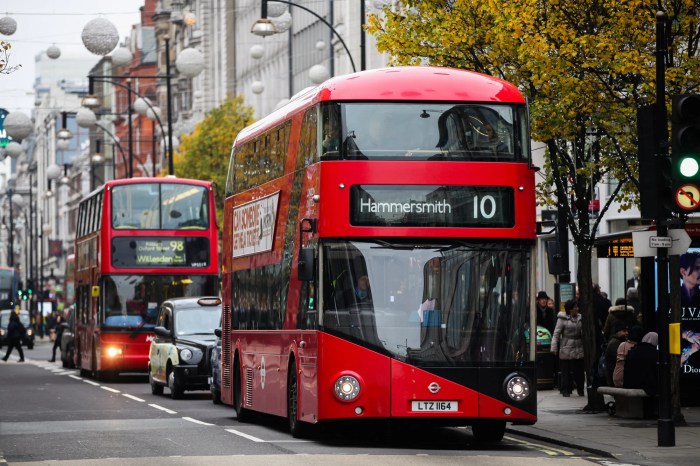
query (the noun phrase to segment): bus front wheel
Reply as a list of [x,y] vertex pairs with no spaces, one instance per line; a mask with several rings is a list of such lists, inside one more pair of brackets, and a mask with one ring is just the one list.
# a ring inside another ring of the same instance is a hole
[[240,422],[246,422],[248,415],[247,410],[243,408],[242,399],[242,387],[241,368],[236,355],[233,374],[234,378],[233,384],[234,392],[234,408],[236,412],[237,416],[237,420]]
[[485,444],[496,443],[500,442],[504,436],[506,425],[505,421],[483,420],[485,421],[478,421],[472,425],[472,432],[477,443]]
[[293,358],[289,365],[288,378],[288,384],[287,409],[289,429],[293,437],[298,438],[302,438],[308,435],[306,423],[298,419],[298,378],[296,369],[296,365]]

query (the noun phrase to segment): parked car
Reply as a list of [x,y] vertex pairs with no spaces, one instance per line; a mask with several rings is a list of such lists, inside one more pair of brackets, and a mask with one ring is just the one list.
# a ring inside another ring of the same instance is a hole
[[[35,336],[31,324],[30,312],[26,310],[18,310],[20,321],[26,329],[26,333],[22,341],[22,345],[27,347],[29,349],[33,349],[35,340]],[[12,312],[17,312],[10,309],[0,310],[0,348],[6,344],[7,332],[7,328],[10,316]]]
[[216,336],[213,330],[219,327],[221,315],[221,299],[217,297],[202,297],[198,298],[175,298],[162,302],[154,330],[156,335],[150,346],[148,371],[152,394],[160,395],[167,386],[173,399],[181,398],[185,390],[209,390],[209,379],[211,375],[210,359],[212,350],[216,345]]
[[221,348],[221,328],[215,329],[216,340],[216,344],[212,350],[210,359],[211,373],[212,374],[209,380],[209,384],[212,395],[212,400],[214,404],[221,404],[221,356],[222,352]]
[[74,306],[70,306],[67,312],[65,321],[60,324],[64,329],[61,337],[61,341],[60,345],[62,366],[66,368],[75,368],[74,355],[74,338],[75,310]]

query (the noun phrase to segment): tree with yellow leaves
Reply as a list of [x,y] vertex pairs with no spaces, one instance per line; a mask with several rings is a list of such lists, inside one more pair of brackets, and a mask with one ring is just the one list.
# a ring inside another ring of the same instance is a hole
[[[669,94],[697,92],[700,63],[698,53],[700,6],[696,0],[521,0],[514,2],[491,0],[401,0],[397,5],[384,7],[381,14],[370,15],[366,29],[376,37],[379,51],[389,53],[393,64],[428,64],[473,70],[502,78],[517,85],[528,98],[533,139],[545,145],[546,153],[543,180],[537,187],[542,205],[554,205],[563,213],[577,251],[581,314],[592,316],[592,253],[598,225],[614,201],[626,209],[638,200],[638,168],[636,123],[637,107],[655,103],[655,31],[657,10],[667,11],[669,36],[667,59],[666,88]],[[598,183],[617,180],[615,189],[602,207],[598,218],[591,219],[587,212]],[[587,373],[594,373],[597,334],[593,318],[584,320],[584,331]],[[589,407],[596,401],[589,397]]]
[[208,112],[204,120],[199,123],[192,134],[182,136],[182,140],[174,159],[176,173],[189,178],[211,180],[215,183],[215,194],[218,226],[223,226],[223,210],[224,190],[232,145],[239,131],[253,122],[253,108],[243,105],[242,97],[238,96],[234,98],[229,98],[218,107]]

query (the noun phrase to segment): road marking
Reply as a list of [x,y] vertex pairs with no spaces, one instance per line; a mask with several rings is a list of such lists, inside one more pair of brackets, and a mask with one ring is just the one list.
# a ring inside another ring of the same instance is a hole
[[77,380],[84,380],[80,377],[72,374],[70,375],[69,376],[69,377]]
[[145,402],[145,400],[129,394],[123,393],[122,395],[133,400],[140,402]]
[[574,453],[566,450],[554,448],[540,444],[530,442],[522,440],[507,436],[504,437],[504,438],[521,444],[527,446],[537,449],[551,456],[563,455],[564,456],[574,456]]
[[84,379],[82,379],[82,381],[91,385],[96,386],[100,386],[100,384],[96,382],[90,380]]
[[236,430],[234,429],[225,429],[226,431],[239,436],[255,442],[262,443],[266,443],[266,441],[261,439],[244,433]]
[[211,426],[215,424],[208,423],[201,421],[188,417],[183,417],[182,419],[198,424],[202,425]]
[[177,412],[158,405],[156,404],[149,404],[149,406],[153,407],[153,408],[161,410],[169,414],[177,414]]
[[99,387],[101,388],[108,391],[115,393],[120,393],[120,391],[112,388],[110,387],[104,386]]

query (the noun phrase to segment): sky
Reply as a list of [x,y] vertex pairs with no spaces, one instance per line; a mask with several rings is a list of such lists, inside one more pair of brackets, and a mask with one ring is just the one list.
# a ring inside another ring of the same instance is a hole
[[10,42],[12,47],[9,66],[22,65],[19,69],[9,74],[0,74],[0,108],[4,108],[10,112],[19,111],[29,114],[34,104],[33,86],[35,78],[35,56],[43,52],[54,43],[61,51],[61,57],[93,57],[96,64],[100,57],[89,52],[82,43],[81,34],[85,24],[97,17],[103,17],[115,24],[120,36],[120,42],[129,35],[132,25],[140,22],[139,8],[144,5],[144,0],[0,0],[0,18],[10,15],[17,23],[17,31],[9,36],[0,35],[0,40]]

